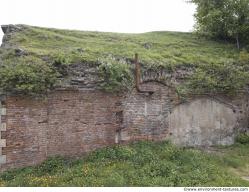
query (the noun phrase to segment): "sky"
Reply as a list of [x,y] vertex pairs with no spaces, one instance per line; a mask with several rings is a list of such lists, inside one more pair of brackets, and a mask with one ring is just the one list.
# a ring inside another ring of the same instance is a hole
[[[195,11],[195,6],[182,0],[0,0],[0,25],[5,24],[24,24],[36,26],[57,28],[66,29],[73,29],[93,31],[119,32],[128,33],[139,33],[151,31],[180,31],[189,32],[193,30],[194,20],[193,15]],[[2,39],[3,32],[0,29],[0,39]]]

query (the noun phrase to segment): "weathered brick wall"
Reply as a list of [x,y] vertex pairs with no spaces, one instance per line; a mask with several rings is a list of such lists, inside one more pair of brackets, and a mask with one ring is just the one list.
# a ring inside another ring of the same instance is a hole
[[[5,170],[9,168],[28,166],[37,164],[43,161],[49,156],[59,155],[74,156],[79,156],[85,153],[101,147],[112,145],[115,143],[115,135],[119,125],[116,113],[120,110],[120,97],[113,94],[109,94],[98,91],[57,91],[43,99],[35,99],[16,97],[7,97],[6,102],[7,113],[6,118],[7,128],[3,139],[0,140],[0,144],[3,148],[0,152],[0,164],[3,163],[0,170]],[[6,140],[6,147],[1,145],[1,142]],[[6,156],[6,162],[4,161]]]
[[[123,95],[118,95],[95,90],[69,91],[56,91],[48,95],[47,98],[35,99],[20,97],[8,97],[4,100],[2,100],[0,108],[1,113],[0,132],[0,171],[12,168],[34,165],[42,162],[49,156],[59,155],[70,156],[78,156],[98,148],[112,145],[116,143],[126,143],[139,140],[159,140],[172,139],[180,144],[194,141],[201,141],[197,144],[209,143],[210,138],[214,135],[220,137],[228,135],[230,138],[230,132],[236,128],[244,130],[248,130],[249,121],[248,117],[249,111],[249,103],[248,96],[243,95],[232,98],[222,96],[211,98],[207,96],[194,96],[186,101],[190,104],[182,104],[174,90],[161,84],[154,82],[141,84],[141,90],[154,91],[154,94],[140,93],[135,89]],[[205,116],[209,116],[209,111],[214,111],[216,115],[211,117],[210,121],[214,120],[214,132],[207,130],[211,127],[205,125],[205,122],[209,123]],[[184,118],[190,120],[186,122],[194,122],[185,127]],[[225,122],[229,122],[233,120],[227,131]],[[202,115],[195,120],[203,110],[206,115]],[[205,109],[202,109],[202,100],[206,105]],[[182,122],[181,126],[175,126],[178,122]],[[180,111],[179,114],[174,111]],[[188,136],[187,140],[184,136]]]
[[3,150],[3,152],[6,156],[6,164],[1,168],[4,169],[18,167],[33,165],[42,162],[46,157],[47,139],[47,104],[46,100],[27,99],[19,97],[10,97],[6,99],[6,124],[7,126],[5,136],[6,142],[6,146]]
[[161,84],[155,82],[152,82],[141,85],[141,90],[154,91],[154,94],[138,93],[135,89],[128,95],[124,101],[123,122],[123,129],[120,130],[119,135],[119,141],[125,143],[137,140],[163,140],[167,139],[172,140],[173,143],[186,146],[205,146],[221,144],[232,144],[237,133],[244,130],[248,129],[248,95],[242,94],[238,94],[235,96],[215,95],[217,96],[203,95],[194,95],[188,98],[182,103],[178,98],[174,90]]
[[95,149],[106,146],[111,145],[115,143],[115,135],[119,125],[116,121],[116,112],[118,109],[119,97],[114,95],[101,92],[91,91],[87,91],[83,92],[57,92],[49,97],[49,104],[48,108],[49,112],[49,121],[47,133],[47,141],[49,144],[47,147],[48,156],[57,154],[60,155],[72,155],[76,156]]
[[168,117],[174,106],[179,103],[178,97],[174,91],[168,87],[158,83],[149,82],[151,83],[142,84],[141,87],[142,90],[146,90],[148,91],[152,90],[155,92],[152,94],[138,93],[136,89],[135,89],[128,95],[124,101],[124,115],[123,128],[120,132],[120,142],[126,142],[138,140],[164,140],[168,134]]

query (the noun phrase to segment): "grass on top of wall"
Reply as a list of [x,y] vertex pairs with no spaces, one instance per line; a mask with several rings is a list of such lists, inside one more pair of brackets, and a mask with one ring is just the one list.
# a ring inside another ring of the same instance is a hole
[[[3,48],[0,49],[0,86],[5,91],[14,90],[28,94],[29,92],[42,93],[49,89],[53,89],[58,83],[54,79],[59,78],[66,78],[67,70],[70,64],[76,64],[84,66],[91,65],[97,68],[104,81],[102,85],[104,89],[111,91],[121,90],[132,86],[130,79],[132,75],[131,65],[135,53],[139,53],[139,59],[145,68],[157,71],[165,70],[169,73],[173,73],[180,69],[191,71],[190,75],[186,77],[182,84],[176,87],[179,94],[190,93],[216,93],[218,92],[233,93],[242,89],[249,83],[249,53],[245,50],[240,52],[236,48],[235,44],[224,42],[218,42],[199,37],[193,33],[173,32],[162,31],[137,34],[132,34],[65,30],[36,27],[24,25],[17,25],[18,29],[17,31],[6,36],[4,43],[10,47],[10,50]],[[48,77],[45,78],[39,77],[40,73],[47,74],[47,71],[40,67],[42,65],[50,72]],[[175,80],[165,76],[162,81],[170,82]],[[20,70],[20,66],[26,65],[25,71]],[[17,52],[21,50],[21,56],[15,53],[17,47]]]
[[160,142],[156,143],[150,142],[139,142],[125,146],[118,146],[110,147],[98,150],[91,153],[87,156],[77,160],[67,159],[59,157],[50,158],[39,166],[25,168],[5,172],[0,175],[0,186],[245,186],[249,187],[249,181],[246,180],[249,172],[249,144],[238,144],[227,147],[218,147],[210,148],[208,152],[190,148],[183,148],[177,147],[167,142]]

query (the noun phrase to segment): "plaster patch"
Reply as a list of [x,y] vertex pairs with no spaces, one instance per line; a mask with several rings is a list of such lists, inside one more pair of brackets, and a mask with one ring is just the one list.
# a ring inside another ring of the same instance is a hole
[[203,99],[198,99],[186,104],[182,104],[176,107],[170,115],[169,118],[169,127],[171,135],[170,138],[172,142],[179,145],[192,146],[199,146],[222,145],[226,145],[233,144],[234,140],[234,129],[237,124],[237,116],[233,113],[233,109],[223,104],[207,98],[201,98]]

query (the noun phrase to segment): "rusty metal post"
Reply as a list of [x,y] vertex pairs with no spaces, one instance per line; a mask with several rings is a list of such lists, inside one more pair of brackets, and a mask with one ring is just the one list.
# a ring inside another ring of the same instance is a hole
[[135,82],[137,91],[141,93],[145,93],[151,95],[155,92],[152,90],[142,90],[140,89],[141,79],[141,68],[140,64],[138,60],[138,55],[139,54],[135,53],[135,57],[134,61],[135,67]]
[[135,65],[135,76],[136,88],[139,92],[140,91],[139,87],[141,78],[141,69],[138,59],[138,55],[139,54],[135,53],[135,61],[134,59]]

